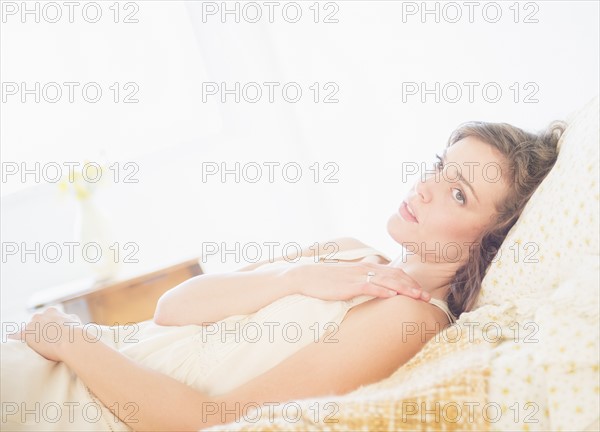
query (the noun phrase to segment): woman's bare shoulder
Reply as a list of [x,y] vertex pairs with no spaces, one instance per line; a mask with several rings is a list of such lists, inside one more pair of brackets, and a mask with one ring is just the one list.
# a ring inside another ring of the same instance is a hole
[[[321,262],[328,259],[335,259],[335,254],[341,252],[346,252],[351,250],[368,248],[373,249],[372,247],[352,237],[340,237],[321,242],[317,242],[304,247],[301,251],[301,257],[308,257],[315,258],[315,255],[323,255],[317,260]],[[240,272],[254,270],[266,264],[284,260],[292,262],[299,257],[295,255],[293,256],[282,256],[270,261],[266,260],[248,265],[237,270]],[[346,259],[343,261],[354,262],[367,262],[379,264],[387,264],[390,262],[384,257],[373,253],[372,255],[364,256],[351,260]],[[297,255],[297,251],[290,247],[289,253]]]
[[[438,307],[428,302],[401,295],[399,295],[389,298],[373,298],[354,307],[348,312],[347,316],[353,315],[357,318],[374,314],[385,319],[387,316],[402,320],[407,326],[414,325],[416,329],[423,327],[431,331],[437,328],[440,330],[448,324],[448,320],[444,312]],[[406,316],[406,320],[401,319]]]
[[361,262],[366,262],[370,263],[386,265],[390,263],[391,262],[384,257],[380,255],[369,255],[364,257],[359,260]]
[[[374,249],[372,246],[368,245],[361,241],[353,237],[342,237],[330,241],[330,243],[335,243],[339,251],[342,252],[351,250],[356,249],[363,249],[367,248]],[[386,265],[390,263],[386,258],[381,255],[373,254],[351,260],[345,260],[352,262],[367,262],[377,264],[382,264]]]

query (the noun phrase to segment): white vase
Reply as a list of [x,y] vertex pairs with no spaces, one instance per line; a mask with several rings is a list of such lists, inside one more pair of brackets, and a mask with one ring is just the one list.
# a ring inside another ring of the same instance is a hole
[[78,249],[81,253],[84,264],[89,268],[94,278],[98,282],[110,279],[115,275],[119,267],[119,255],[115,254],[114,247],[110,248],[115,242],[111,240],[108,219],[101,209],[90,199],[84,199],[79,202],[79,209],[75,224],[75,237],[79,242]]

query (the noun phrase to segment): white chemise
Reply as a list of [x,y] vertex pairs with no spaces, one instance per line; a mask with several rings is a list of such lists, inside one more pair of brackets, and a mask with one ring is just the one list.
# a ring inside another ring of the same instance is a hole
[[[270,369],[340,324],[349,309],[375,297],[364,295],[345,301],[326,301],[298,294],[284,296],[252,314],[231,316],[216,323],[207,325],[161,326],[150,320],[131,326],[95,326],[89,333],[101,328],[101,341],[143,365],[165,374],[209,395],[227,393]],[[26,431],[127,431],[132,430],[108,410],[64,363],[46,360],[22,342],[10,340],[0,344],[1,375],[2,430]],[[352,260],[371,255],[378,255],[392,261],[379,251],[367,247],[336,253],[337,260]],[[452,323],[454,319],[444,301],[432,299],[431,303],[442,308]],[[120,407],[122,414],[135,418],[134,406]],[[266,264],[261,267],[291,265],[286,260]],[[315,257],[304,257],[295,262],[316,262]]]

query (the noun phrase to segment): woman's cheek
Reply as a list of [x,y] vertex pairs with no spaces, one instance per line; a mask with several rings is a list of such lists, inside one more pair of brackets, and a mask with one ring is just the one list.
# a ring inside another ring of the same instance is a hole
[[461,224],[461,230],[457,233],[457,237],[460,237],[461,241],[471,243],[475,241],[478,238],[484,227],[480,218],[464,218]]
[[473,221],[463,215],[450,214],[446,213],[442,220],[436,224],[438,226],[437,233],[437,238],[447,243],[452,242],[456,242],[460,243],[471,240],[478,229],[474,228]]

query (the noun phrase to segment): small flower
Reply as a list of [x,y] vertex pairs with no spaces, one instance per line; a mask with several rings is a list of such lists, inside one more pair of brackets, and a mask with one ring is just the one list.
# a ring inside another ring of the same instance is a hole
[[72,193],[75,198],[80,201],[84,201],[90,199],[94,191],[102,181],[103,175],[106,171],[106,165],[95,165],[95,167],[89,168],[89,176],[92,172],[96,177],[87,177],[83,174],[90,162],[86,160],[83,164],[83,168],[78,169],[76,168],[64,175],[58,183],[58,187],[62,194],[68,194]]

